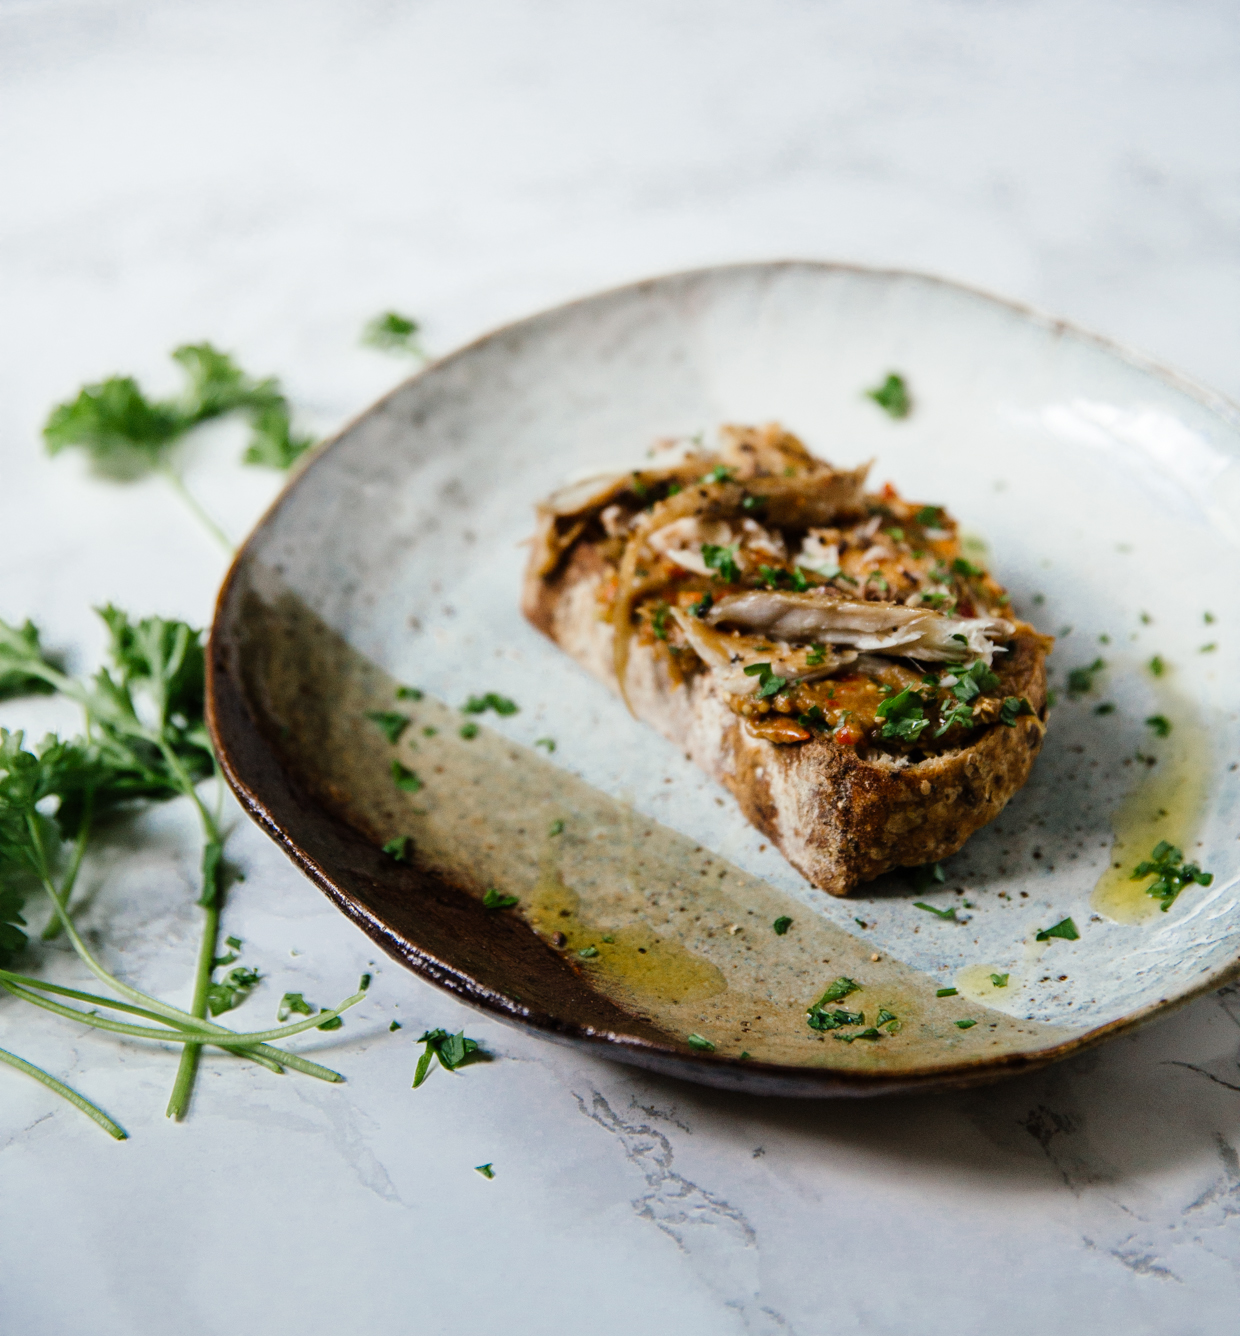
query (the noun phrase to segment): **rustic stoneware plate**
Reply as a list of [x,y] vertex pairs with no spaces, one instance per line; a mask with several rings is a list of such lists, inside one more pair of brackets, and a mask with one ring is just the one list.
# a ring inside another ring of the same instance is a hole
[[[210,721],[225,772],[244,806],[321,888],[393,957],[477,1007],[541,1034],[691,1080],[766,1093],[828,1095],[959,1085],[1046,1063],[1136,1025],[1234,976],[1240,943],[1236,591],[1240,588],[1240,433],[1236,411],[1215,396],[1057,321],[933,278],[820,264],[781,263],[722,268],[658,279],[568,305],[498,331],[415,376],[342,431],[291,484],[240,553],[220,596],[211,650]],[[836,901],[812,889],[742,818],[734,801],[521,619],[517,598],[534,503],[574,473],[635,466],[656,439],[777,419],[838,465],[876,459],[871,479],[956,512],[1027,619],[1056,637],[1049,735],[1029,785],[923,889],[894,874]],[[847,1002],[873,1022],[882,1008],[899,1019],[875,1039],[847,1043],[808,1028],[805,1010],[841,975],[860,985]],[[1189,886],[1165,913],[1130,872],[1163,839],[1214,877]],[[862,393],[893,369],[907,376],[915,409],[895,422]],[[517,713],[463,716],[459,706],[490,691],[514,700]],[[388,711],[409,718],[395,742],[367,714]],[[484,908],[487,889],[518,898],[515,908]],[[1067,917],[1079,935],[1038,938]]]

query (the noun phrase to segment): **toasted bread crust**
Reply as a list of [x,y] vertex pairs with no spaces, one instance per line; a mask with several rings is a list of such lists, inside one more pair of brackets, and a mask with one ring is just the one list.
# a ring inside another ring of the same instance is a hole
[[[1019,716],[1012,727],[997,723],[984,728],[969,744],[913,763],[896,756],[865,757],[826,736],[795,746],[780,746],[751,734],[709,673],[694,674],[682,683],[673,681],[664,661],[649,644],[634,644],[627,664],[625,686],[633,713],[683,748],[694,761],[733,792],[746,815],[815,886],[834,895],[844,896],[858,884],[895,868],[935,862],[957,851],[976,830],[998,815],[1028,777],[1046,727],[1046,641],[1023,624],[1007,647],[1003,670],[1006,691],[1027,700],[1035,713]],[[523,588],[522,609],[529,621],[598,678],[619,690],[613,666],[613,627],[599,618],[597,593],[607,567],[594,546],[587,542],[575,545],[565,561],[545,576],[531,565]]]

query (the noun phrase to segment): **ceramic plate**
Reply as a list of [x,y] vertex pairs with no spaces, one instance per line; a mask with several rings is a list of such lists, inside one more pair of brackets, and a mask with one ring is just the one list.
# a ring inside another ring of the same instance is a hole
[[[498,1017],[620,1059],[712,1084],[776,1093],[837,1094],[963,1084],[1050,1062],[1232,978],[1240,945],[1236,590],[1240,588],[1240,433],[1236,411],[1220,399],[1099,340],[1016,306],[928,277],[805,262],[721,268],[661,278],[565,306],[498,331],[415,376],[347,427],[291,484],[240,553],[221,595],[212,638],[210,708],[217,749],[240,801],[339,906],[406,966]],[[517,601],[534,503],[572,474],[637,466],[655,439],[777,419],[842,467],[874,458],[873,484],[892,479],[906,497],[948,505],[985,553],[1019,613],[1058,639],[1050,664],[1057,700],[1031,781],[924,889],[895,873],[838,900],[813,890],[742,817],[733,799],[521,619]],[[856,982],[848,1006],[898,1018],[875,1039],[848,1041],[808,1028],[805,1010],[840,976]],[[1164,839],[1214,878],[1190,885],[1166,911],[1130,873]],[[907,377],[915,409],[895,422],[862,393],[893,369]],[[462,715],[460,706],[491,691],[518,703],[516,714]],[[395,742],[368,715],[385,711],[408,718]],[[1043,935],[1069,917],[1078,937]],[[516,907],[484,908],[489,888]]]

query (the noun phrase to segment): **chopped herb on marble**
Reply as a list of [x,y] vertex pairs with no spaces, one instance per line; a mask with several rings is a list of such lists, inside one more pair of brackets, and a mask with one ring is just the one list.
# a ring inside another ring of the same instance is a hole
[[487,1163],[475,1166],[475,1171],[488,1180],[492,1180],[496,1177],[492,1162]]
[[395,1020],[392,1020],[389,1025],[389,1032],[394,1032],[401,1029],[402,1027],[401,1023]]
[[277,1012],[277,1020],[283,1024],[293,1013],[308,1016],[313,1014],[315,1009],[313,1005],[307,1001],[301,992],[286,992],[281,999]]
[[417,1089],[426,1079],[433,1060],[437,1057],[440,1063],[446,1070],[455,1072],[460,1067],[477,1058],[481,1052],[478,1042],[464,1036],[463,1030],[454,1035],[441,1028],[424,1032],[416,1042],[424,1045],[424,1050],[418,1061],[412,1088]]

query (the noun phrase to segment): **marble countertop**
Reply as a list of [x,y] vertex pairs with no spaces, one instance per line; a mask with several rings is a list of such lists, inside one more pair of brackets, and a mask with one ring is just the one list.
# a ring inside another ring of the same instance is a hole
[[[1240,17],[1229,3],[790,3],[479,3],[50,1],[0,4],[0,256],[6,319],[0,327],[0,617],[35,617],[78,668],[94,664],[102,640],[90,606],[107,602],[206,623],[225,560],[155,480],[122,488],[39,451],[38,431],[51,403],[118,369],[163,392],[177,384],[167,350],[206,337],[283,380],[307,428],[329,432],[403,375],[401,364],[356,344],[362,321],[388,306],[424,317],[427,344],[442,352],[513,316],[643,274],[733,259],[797,255],[930,270],[1054,310],[1240,398]],[[1240,1294],[1240,992],[1227,988],[1142,1031],[1040,1074],[952,1096],[808,1104],[739,1097],[658,1079],[523,1036],[467,1010],[386,960],[233,808],[231,850],[247,877],[231,894],[225,920],[267,977],[247,1007],[264,1020],[285,988],[327,1001],[371,969],[372,991],[340,1030],[305,1045],[348,1076],[338,1087],[207,1057],[189,1120],[164,1120],[175,1057],[0,1002],[0,1041],[79,1087],[125,1124],[131,1139],[118,1144],[34,1083],[0,1070],[1,1325],[24,1336],[264,1333],[883,1333],[1213,1333],[1229,1330]],[[186,1001],[197,933],[195,824],[181,803],[109,833],[89,863],[87,924],[113,968],[172,1001]],[[204,429],[188,461],[188,484],[239,539],[279,488],[275,475],[237,467],[238,428]],[[481,1039],[495,1060],[410,1090],[420,1029],[440,1025]],[[0,724],[38,732],[77,721],[55,700],[0,704]],[[75,978],[73,958],[53,946],[35,964]]]

